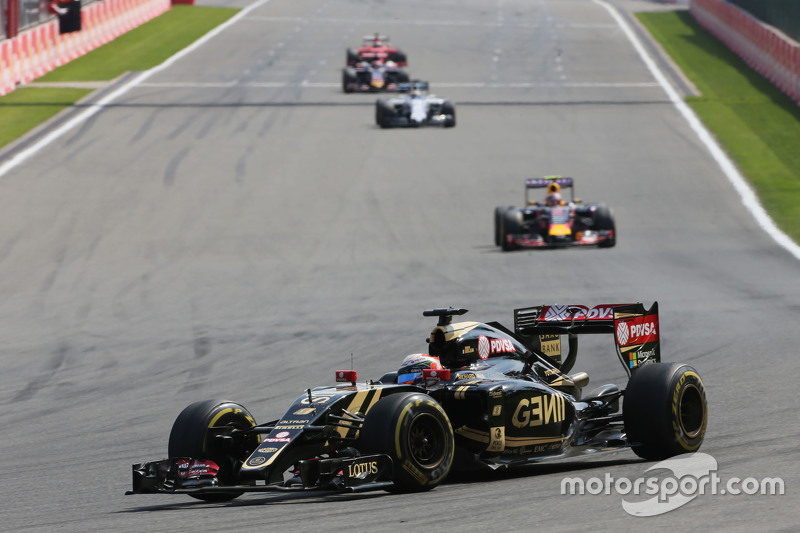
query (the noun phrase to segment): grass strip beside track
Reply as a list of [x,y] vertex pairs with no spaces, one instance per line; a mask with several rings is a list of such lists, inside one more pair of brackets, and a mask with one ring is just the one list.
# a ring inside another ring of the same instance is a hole
[[20,88],[0,98],[0,148],[14,141],[37,126],[43,123],[64,109],[73,105],[79,100],[91,92],[91,89],[47,88]]
[[719,142],[753,186],[762,204],[778,226],[796,242],[800,242],[800,139],[800,107],[749,66],[697,23],[687,11],[637,13],[637,17],[658,41],[700,92],[701,96],[687,98],[687,102]]
[[[156,66],[234,15],[238,9],[176,5],[171,10],[75,60],[62,66],[39,78],[35,82],[61,83],[95,81],[110,81],[129,71],[144,71]],[[31,86],[20,88],[0,98],[0,147],[12,142],[67,107],[71,106],[92,91],[88,89]]]

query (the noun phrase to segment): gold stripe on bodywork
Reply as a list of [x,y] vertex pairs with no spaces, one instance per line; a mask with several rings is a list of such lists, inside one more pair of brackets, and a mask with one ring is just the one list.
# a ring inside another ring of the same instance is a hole
[[[362,406],[369,396],[377,392],[376,390],[364,390],[356,393],[350,403],[345,409],[347,411],[354,414],[360,412]],[[337,431],[341,438],[346,438],[347,433],[353,428],[337,427]]]
[[434,334],[437,330],[442,332],[445,337],[445,341],[449,341],[470,331],[481,324],[478,322],[462,322],[460,323],[452,324],[445,326],[436,326],[431,333],[430,340],[432,342],[434,338]]

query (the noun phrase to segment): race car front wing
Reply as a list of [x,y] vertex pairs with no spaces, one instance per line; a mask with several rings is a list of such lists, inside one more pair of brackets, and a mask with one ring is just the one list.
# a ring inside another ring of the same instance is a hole
[[162,493],[173,494],[199,494],[318,490],[340,490],[355,492],[388,488],[393,485],[393,463],[388,455],[378,454],[351,458],[317,458],[299,461],[292,477],[282,483],[237,485],[221,485],[217,476],[218,466],[212,461],[201,461],[188,458],[173,458],[157,461],[132,464],[133,486],[125,495]]

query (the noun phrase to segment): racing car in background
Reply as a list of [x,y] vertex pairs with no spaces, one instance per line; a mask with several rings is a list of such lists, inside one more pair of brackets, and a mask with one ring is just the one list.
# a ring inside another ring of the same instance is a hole
[[454,127],[456,123],[455,106],[451,100],[439,98],[432,94],[428,94],[429,85],[426,81],[413,80],[409,85],[401,85],[400,89],[408,92],[393,98],[376,100],[376,124],[382,128],[432,126]]
[[[452,322],[467,309],[442,308],[425,311],[423,315],[439,318],[428,339],[428,353],[407,356],[398,370],[358,384],[356,370],[335,371],[337,385],[305,389],[281,417],[259,425],[245,406],[226,400],[205,400],[188,405],[178,416],[169,435],[168,458],[132,465],[133,487],[127,494],[150,493],[184,494],[206,501],[227,501],[247,492],[323,490],[360,490],[423,491],[439,485],[453,468],[500,468],[629,447],[644,459],[660,459],[700,449],[707,425],[707,406],[704,385],[696,370],[684,364],[660,362],[660,333],[657,302],[647,309],[640,303],[600,305],[546,305],[515,309],[513,331],[496,322]],[[611,334],[628,379],[625,389],[609,383],[584,394],[590,376],[582,372],[572,373],[581,334]],[[562,336],[568,338],[568,353],[562,354]]]
[[406,90],[409,80],[409,76],[405,70],[398,67],[396,63],[389,61],[385,63],[376,60],[371,63],[366,61],[360,62],[353,66],[348,66],[343,69],[342,78],[342,88],[345,93],[356,92],[392,92]]
[[407,61],[405,53],[390,44],[388,36],[376,33],[364,36],[362,45],[355,50],[348,48],[346,52],[346,66],[354,66],[361,62],[366,61],[371,62],[377,60],[381,62],[393,61],[398,65],[403,67],[407,66]]
[[[523,248],[546,248],[594,245],[600,247],[613,247],[616,243],[615,221],[611,209],[602,203],[585,203],[574,197],[574,181],[572,177],[547,176],[542,178],[528,179],[525,184],[525,194],[526,206],[519,208],[511,206],[496,207],[494,215],[494,233],[495,245],[507,251]],[[543,203],[530,198],[530,190],[547,189],[549,194]],[[560,194],[561,189],[569,189],[571,194],[569,202],[562,200]]]

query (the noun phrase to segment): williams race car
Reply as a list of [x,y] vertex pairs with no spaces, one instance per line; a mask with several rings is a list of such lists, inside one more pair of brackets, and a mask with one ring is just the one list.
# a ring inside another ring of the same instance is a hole
[[346,62],[347,66],[354,66],[363,61],[371,62],[377,60],[381,62],[393,61],[400,66],[407,66],[407,62],[406,55],[400,50],[389,43],[389,37],[378,33],[370,35],[364,36],[362,45],[355,50],[348,48],[346,54]]
[[401,90],[406,90],[410,93],[389,99],[379,99],[376,103],[376,124],[382,128],[401,127],[436,126],[454,127],[456,123],[455,107],[452,101],[440,98],[427,93],[429,87],[428,82],[414,80],[407,86],[401,86]]
[[409,77],[406,71],[391,61],[384,63],[377,61],[371,63],[365,61],[359,63],[352,67],[344,67],[342,75],[342,88],[345,93],[356,92],[392,92],[404,90],[408,90]]
[[[232,401],[208,400],[191,404],[179,414],[170,433],[167,459],[133,464],[133,493],[185,494],[206,501],[227,501],[247,492],[325,490],[425,491],[439,485],[453,468],[485,467],[493,469],[629,447],[644,459],[660,459],[700,449],[708,422],[704,384],[696,370],[685,364],[661,363],[657,303],[647,310],[642,304],[610,305],[547,305],[514,310],[514,331],[497,323],[453,322],[466,309],[440,308],[422,313],[439,319],[428,338],[428,353],[407,356],[398,371],[389,372],[376,381],[357,383],[356,371],[336,371],[337,385],[304,390],[280,418],[259,424],[245,407]],[[617,353],[629,377],[625,390],[609,383],[583,394],[590,377],[584,373],[569,374],[575,362],[580,334],[613,334]],[[562,354],[561,337],[568,338],[568,353]]]
[[[599,247],[613,247],[616,243],[615,223],[611,209],[602,203],[584,203],[574,198],[574,178],[557,176],[548,177],[527,180],[525,187],[526,207],[519,208],[511,206],[496,207],[494,217],[495,245],[506,251],[522,248],[545,248],[595,245]],[[540,202],[530,199],[529,192],[533,190],[547,188],[548,193],[544,201]],[[572,193],[569,202],[562,200],[560,190],[569,188]]]

